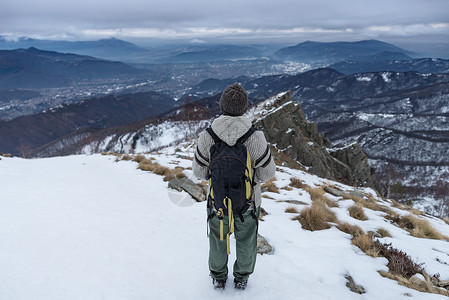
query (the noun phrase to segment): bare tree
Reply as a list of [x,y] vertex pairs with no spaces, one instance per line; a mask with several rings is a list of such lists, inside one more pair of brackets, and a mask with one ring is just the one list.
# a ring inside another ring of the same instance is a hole
[[394,165],[388,162],[382,166],[380,170],[376,174],[376,176],[381,184],[382,184],[386,192],[385,196],[386,198],[390,198],[391,193],[391,189],[393,185],[403,180],[404,175],[400,173]]
[[449,217],[449,185],[448,181],[438,180],[436,185],[435,190],[434,196],[438,203],[435,208],[436,208],[438,213],[440,217]]

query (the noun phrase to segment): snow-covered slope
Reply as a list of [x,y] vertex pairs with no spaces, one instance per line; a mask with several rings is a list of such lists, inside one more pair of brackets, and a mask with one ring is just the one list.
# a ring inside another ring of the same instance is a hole
[[[0,283],[0,299],[223,299],[234,297],[247,299],[411,299],[447,299],[443,296],[420,292],[407,288],[379,275],[378,270],[388,270],[386,258],[372,258],[350,243],[350,235],[338,230],[334,223],[328,230],[312,231],[304,230],[299,222],[290,220],[293,215],[285,212],[286,207],[294,206],[300,211],[312,203],[309,192],[299,188],[281,189],[289,185],[291,176],[298,178],[310,186],[326,184],[348,191],[354,188],[325,180],[298,170],[278,167],[275,184],[280,188],[280,193],[266,192],[262,206],[269,213],[260,224],[259,231],[275,249],[270,255],[259,255],[255,270],[245,291],[237,292],[230,284],[224,292],[213,290],[207,264],[208,246],[205,203],[197,203],[187,194],[169,189],[161,176],[139,170],[133,161],[116,161],[115,156],[75,156],[29,160],[2,157],[0,161]],[[417,262],[422,263],[429,274],[439,273],[442,280],[449,279],[449,249],[447,241],[416,238],[385,219],[383,212],[365,209],[368,220],[362,221],[350,217],[347,208],[354,202],[325,194],[329,198],[338,201],[339,207],[332,208],[339,220],[358,225],[367,232],[383,226],[393,237],[380,239],[407,253]],[[160,164],[169,167],[181,166],[191,179],[190,159],[181,158],[188,154],[168,147],[160,153],[147,154]],[[346,286],[345,275],[351,275],[367,292],[362,295],[353,293]],[[438,218],[424,217],[442,234],[449,235],[449,226]],[[382,204],[401,214],[407,213],[392,206],[391,202],[383,200]],[[297,200],[305,204],[285,203],[278,200]],[[365,189],[360,192],[374,195],[373,191]],[[229,267],[236,253],[232,250]]]

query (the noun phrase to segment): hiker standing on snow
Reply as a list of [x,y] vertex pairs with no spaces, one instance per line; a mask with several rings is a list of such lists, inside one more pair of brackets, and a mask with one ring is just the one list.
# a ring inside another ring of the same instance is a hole
[[260,184],[267,181],[275,175],[275,165],[263,132],[255,130],[252,126],[251,120],[243,115],[248,107],[248,96],[243,87],[236,83],[226,88],[220,99],[220,108],[223,113],[220,117],[216,118],[208,129],[200,134],[193,164],[193,174],[199,178],[209,180],[209,188],[207,204],[210,248],[209,255],[209,267],[214,287],[224,289],[228,273],[229,236],[234,232],[236,241],[236,259],[233,270],[235,288],[245,290],[249,276],[253,273],[256,260],[258,221],[261,203],[261,193]]

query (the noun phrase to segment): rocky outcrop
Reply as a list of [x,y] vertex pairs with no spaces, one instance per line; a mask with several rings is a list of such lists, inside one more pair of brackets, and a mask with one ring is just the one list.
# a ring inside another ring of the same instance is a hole
[[368,164],[367,156],[357,144],[353,144],[349,146],[340,148],[332,148],[332,144],[323,134],[319,132],[315,123],[308,122],[301,108],[301,105],[292,101],[290,91],[289,91],[261,103],[252,111],[254,116],[253,125],[264,132],[267,140],[279,152],[286,155],[306,167],[308,171],[321,177],[339,181],[346,184],[357,186],[368,186],[376,188],[376,182],[371,169]]

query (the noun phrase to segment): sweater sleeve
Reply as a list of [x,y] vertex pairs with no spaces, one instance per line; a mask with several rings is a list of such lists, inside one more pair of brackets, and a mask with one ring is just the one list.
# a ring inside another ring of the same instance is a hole
[[198,178],[203,179],[207,179],[208,172],[209,158],[208,159],[209,154],[209,150],[212,144],[213,144],[213,140],[207,132],[202,132],[199,136],[192,164],[193,174]]
[[270,149],[264,135],[262,131],[257,131],[248,139],[248,143],[247,147],[249,150],[253,160],[254,164],[256,180],[260,183],[261,182],[265,182],[272,178],[275,174],[276,168],[274,161],[272,157]]

